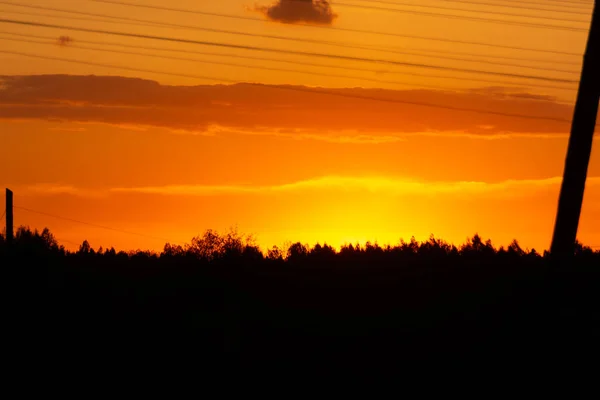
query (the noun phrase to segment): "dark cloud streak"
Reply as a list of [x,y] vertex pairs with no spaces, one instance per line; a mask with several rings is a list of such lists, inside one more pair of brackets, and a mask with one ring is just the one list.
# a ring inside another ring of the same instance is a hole
[[269,6],[256,6],[255,10],[260,12],[271,20],[279,22],[291,24],[301,22],[311,23],[323,25],[331,25],[338,16],[333,11],[328,0],[280,0]]
[[[352,135],[370,134],[387,135],[391,132],[395,133],[461,131],[473,134],[490,135],[510,132],[545,133],[568,133],[568,125],[548,120],[513,118],[500,115],[459,112],[450,107],[490,110],[500,113],[526,114],[532,116],[571,119],[573,106],[559,103],[550,97],[538,96],[526,92],[514,93],[496,87],[476,91],[456,92],[429,90],[389,90],[360,88],[328,89],[337,96],[326,96],[302,86],[283,86],[240,84],[233,85],[167,86],[148,80],[119,77],[53,75],[37,76],[0,76],[0,119],[53,119],[75,122],[94,122],[161,127],[186,130],[201,131],[216,125],[247,131],[262,130],[282,130],[286,132],[331,132],[350,131]],[[436,103],[442,108],[423,107],[414,103]],[[370,97],[383,99],[389,102],[363,100]],[[485,129],[480,126],[492,126]]]

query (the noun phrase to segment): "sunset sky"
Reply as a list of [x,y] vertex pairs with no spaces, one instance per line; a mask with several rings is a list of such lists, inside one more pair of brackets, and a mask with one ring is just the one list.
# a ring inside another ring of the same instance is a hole
[[[161,250],[166,241],[182,244],[209,228],[224,232],[235,225],[240,232],[254,234],[262,248],[294,242],[339,244],[370,241],[393,244],[414,236],[420,241],[434,235],[459,245],[476,232],[502,246],[517,238],[523,247],[545,250],[550,244],[573,109],[593,4],[591,0],[556,1],[460,0],[410,0],[309,2],[298,0],[173,0],[16,0],[0,2],[0,185],[15,192],[15,224],[41,229],[48,226],[65,247],[74,249],[86,238],[94,247]],[[600,144],[595,139],[579,232],[581,242],[600,248]]]

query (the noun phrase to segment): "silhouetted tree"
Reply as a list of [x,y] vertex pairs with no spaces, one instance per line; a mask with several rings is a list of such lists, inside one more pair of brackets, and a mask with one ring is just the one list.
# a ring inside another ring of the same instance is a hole
[[309,247],[299,242],[298,242],[291,245],[288,250],[287,255],[287,259],[292,262],[300,262],[305,260],[309,253]]
[[91,246],[87,240],[84,240],[80,246],[78,252],[78,254],[86,255],[91,253],[92,248],[91,247]]
[[284,257],[282,250],[277,246],[273,246],[272,248],[268,250],[267,255],[267,259],[274,261],[283,261]]
[[162,255],[168,257],[174,257],[181,256],[185,254],[185,251],[183,247],[179,245],[173,245],[169,243],[166,243],[163,249]]
[[525,255],[526,253],[521,247],[517,240],[513,240],[509,246],[508,247],[507,252],[512,255],[521,256]]

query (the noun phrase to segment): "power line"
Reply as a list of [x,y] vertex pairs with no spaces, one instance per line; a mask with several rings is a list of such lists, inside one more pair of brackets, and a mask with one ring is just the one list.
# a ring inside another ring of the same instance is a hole
[[[436,13],[424,11],[409,10],[377,6],[372,6],[335,2],[337,6],[374,10],[407,14],[414,15],[434,17],[441,17],[451,19],[455,19],[473,21],[479,21],[502,24],[503,25],[512,25],[529,27],[551,29],[557,29],[573,31],[579,31],[586,32],[588,29],[557,25],[553,25],[502,20],[484,17],[464,16],[450,14]],[[109,3],[117,3],[116,1],[100,0],[90,0]],[[307,0],[287,0],[290,1],[298,1],[304,2]],[[438,7],[430,6],[433,8],[440,8]]]
[[428,64],[406,62],[384,59],[376,59],[342,55],[279,49],[230,43],[214,42],[141,34],[75,27],[15,20],[4,19],[0,19],[0,23],[5,23],[29,26],[33,26],[57,29],[65,29],[84,32],[93,33],[105,34],[117,36],[138,38],[199,45],[221,47],[225,48],[256,51],[316,57],[350,61],[357,61],[375,63],[380,63],[401,66],[453,71],[456,72],[467,72],[488,75],[500,76],[525,79],[530,79],[555,82],[570,83],[577,83],[577,80],[562,79],[543,76],[526,75],[520,74],[450,67]]
[[[344,43],[304,38],[275,35],[259,34],[248,32],[201,27],[196,25],[187,25],[147,20],[129,17],[123,17],[104,14],[76,11],[50,7],[19,4],[0,0],[0,4],[4,4],[31,9],[37,9],[85,16],[97,18],[107,18],[115,20],[126,21],[131,25],[136,26],[161,26],[182,29],[186,29],[217,33],[229,34],[280,40],[293,41],[305,43],[311,43],[328,45],[346,48],[376,50],[376,49]],[[32,15],[56,18],[70,18],[72,17],[57,16],[29,13]],[[116,23],[113,21],[91,20],[94,21]],[[12,13],[28,15],[28,13],[20,12],[22,13],[14,12]],[[73,19],[86,20],[85,18],[71,18]]]
[[[370,0],[369,3],[387,4],[391,5],[400,6],[416,7],[423,8],[441,10],[466,12],[482,14],[529,18],[558,21],[566,22],[587,23],[588,21],[550,17],[527,15],[496,11],[489,11],[477,10],[453,7],[436,6],[419,4],[413,4],[401,2],[394,2],[374,0]],[[348,7],[370,9],[376,9],[384,11],[407,12],[410,10],[405,10],[386,7],[370,6],[361,5],[350,3],[345,3],[336,1],[331,4],[343,7]],[[512,22],[512,21],[490,20],[497,22]],[[489,20],[486,18],[481,18],[473,17],[479,20]],[[545,27],[556,27],[553,25],[542,25]],[[292,0],[295,1],[304,1],[302,0]],[[434,15],[441,15],[439,14],[431,14]],[[421,13],[417,11],[416,13]]]
[[[496,4],[499,3],[498,6],[507,7],[512,7],[515,3],[520,4],[526,4],[538,6],[564,7],[568,7],[578,9],[588,9],[585,2],[554,0],[531,1],[511,0],[486,0],[489,1],[494,1]],[[436,0],[441,2],[450,1],[455,1],[453,0]]]
[[[552,0],[546,0],[542,2],[523,1],[519,0],[494,0],[496,1],[500,1],[511,4],[510,6],[515,3],[521,4],[544,5],[550,5],[554,7],[569,7],[573,8],[582,9],[587,8],[585,5],[586,2],[574,2],[570,1]],[[588,1],[587,4],[591,4]],[[577,3],[580,5],[582,6],[578,6]]]
[[68,243],[76,246],[80,246],[81,244],[82,243],[78,243],[68,240],[59,238],[55,236],[55,239],[59,242],[63,243]]
[[[422,88],[445,89],[453,90],[453,88],[442,88],[438,86],[396,81],[385,80],[373,78],[334,74],[322,73],[307,71],[296,69],[289,69],[270,67],[258,66],[212,61],[202,60],[190,58],[167,56],[139,52],[112,50],[93,47],[88,47],[73,45],[69,45],[72,47],[87,50],[115,53],[119,54],[138,55],[163,59],[170,59],[174,60],[195,62],[216,65],[220,65],[271,71],[287,72],[338,78],[350,79],[390,84],[394,84],[410,86]],[[9,39],[0,37],[0,40],[10,40],[20,42],[43,44],[55,44],[51,43],[30,40],[18,39]]]
[[[561,123],[570,124],[570,120],[559,118],[507,113],[442,105],[425,102],[403,100],[380,98],[380,97],[357,95],[316,89],[298,86],[282,86],[268,85],[256,83],[248,83],[246,84],[261,87],[266,87],[278,90],[294,91],[315,94],[320,94],[371,101],[428,107],[481,114],[497,115],[499,116],[548,121]],[[132,71],[199,79],[213,81],[233,83],[239,83],[238,81],[226,78],[221,78],[178,73],[120,66],[70,59],[63,59],[56,57],[51,57],[11,51],[0,50],[0,53],[16,55],[35,58],[68,62],[101,67]]]
[[[503,8],[519,9],[535,11],[542,11],[560,13],[566,14],[583,15],[588,16],[591,14],[589,12],[579,11],[574,11],[566,9],[550,9],[519,5],[504,5],[496,3],[484,2],[478,1],[456,0],[438,0],[438,2],[447,3],[454,3],[467,4],[479,6],[489,6]],[[391,1],[373,0],[361,0],[365,2],[370,2],[393,5],[399,4]],[[567,7],[565,6],[555,5],[544,3],[541,4],[556,7]],[[520,4],[529,4],[538,5],[541,3],[537,3],[521,2],[519,1]],[[413,6],[417,6],[416,4]]]
[[[70,47],[87,50],[116,53],[120,54],[139,55],[149,57],[164,59],[170,59],[182,61],[186,61],[217,65],[231,66],[241,68],[248,68],[261,70],[287,72],[344,79],[350,79],[380,83],[401,85],[439,90],[458,90],[455,88],[439,86],[382,79],[373,78],[315,72],[296,69],[289,69],[241,64],[221,62],[216,61],[202,60],[191,58],[167,56],[156,54],[151,54],[139,52],[112,50],[93,47],[88,47],[71,44]],[[0,37],[0,40],[10,40],[20,42],[54,45],[55,43],[45,42],[21,39],[12,39]],[[572,91],[572,88],[553,86],[544,86],[551,88],[561,90]],[[464,79],[472,81],[469,77]],[[369,72],[377,72],[375,71],[369,70]],[[451,76],[447,79],[453,79]],[[506,81],[505,84],[511,84]],[[514,86],[519,86],[513,83]],[[290,62],[294,64],[298,63]]]
[[[81,43],[128,48],[177,53],[192,54],[207,56],[225,57],[261,61],[266,61],[291,64],[294,65],[304,65],[313,67],[339,69],[347,71],[352,71],[374,73],[382,72],[366,68],[354,67],[297,61],[293,61],[274,58],[249,56],[244,55],[204,52],[186,50],[172,49],[161,47],[128,45],[120,43],[90,41],[82,40],[77,40],[77,43]],[[401,71],[384,71],[390,74],[456,80],[462,80],[472,82],[479,82],[518,86],[518,83],[507,81],[455,76],[426,74]],[[23,37],[30,37],[47,40],[55,40],[54,37],[21,34],[3,31],[0,30],[0,34],[4,34]],[[536,84],[529,83],[525,86],[531,87],[546,88],[570,91],[575,90],[572,88],[550,85]],[[75,43],[68,46],[77,47]]]
[[[400,48],[404,48],[418,52],[423,53],[446,54],[459,55],[473,57],[496,59],[505,60],[513,60],[529,62],[533,62],[569,65],[577,66],[581,66],[581,62],[568,61],[562,60],[536,59],[518,57],[502,56],[486,54],[479,54],[464,52],[450,51],[439,49],[431,50],[433,49],[423,49],[406,47],[402,47],[398,46]],[[394,47],[384,47],[390,49],[396,48]],[[377,48],[376,46],[371,48]]]
[[[421,54],[413,52],[400,51],[377,46],[363,46],[345,43],[276,35],[253,34],[246,32],[206,28],[195,26],[168,23],[127,17],[122,17],[110,15],[68,10],[56,8],[48,7],[25,5],[20,5],[10,2],[0,1],[0,4],[6,4],[33,9],[40,9],[50,11],[72,14],[114,19],[116,20],[127,21],[132,25],[145,26],[165,26],[183,29],[188,29],[247,36],[302,42],[307,42],[334,46],[338,47],[358,49],[383,52],[395,54],[403,54],[422,55],[423,49],[417,49]],[[24,15],[29,15],[78,20],[115,23],[114,21],[89,19],[34,13],[20,12],[12,11],[8,13]],[[538,62],[547,62],[556,63],[556,61],[535,59],[526,59],[514,57],[487,55],[490,58]],[[439,50],[431,51],[428,52],[470,56],[479,57],[484,57],[480,54],[466,53],[462,53]],[[514,66],[528,68],[536,68],[520,64],[511,64],[505,63],[498,65]],[[468,60],[461,59],[461,61],[492,63],[491,61]],[[577,65],[580,63],[572,62],[557,61],[562,64]],[[573,71],[556,70],[557,72],[578,73]],[[447,58],[437,55],[428,57],[443,58]]]
[[390,46],[372,45],[365,49],[373,50],[386,49],[386,50],[393,49],[405,49],[422,53],[448,54],[482,58],[506,60],[512,60],[536,63],[542,63],[559,64],[581,66],[581,61],[578,62],[574,61],[568,61],[561,59],[551,59],[529,58],[511,56],[466,52],[443,50],[445,49],[431,49],[415,47],[397,46]]
[[[419,51],[394,50],[378,48],[350,45],[332,42],[320,41],[310,41],[308,42],[330,45],[347,48],[351,48],[375,51],[400,55],[411,55],[421,57],[467,62],[492,65],[497,66],[504,66],[544,71],[566,73],[568,74],[579,75],[579,72],[570,70],[543,67],[539,67],[528,65],[494,61],[469,59],[453,56],[448,56],[433,54],[427,54],[427,52]],[[63,16],[41,15],[42,16],[54,18],[85,20],[116,23],[113,21],[107,21],[97,20],[90,18],[79,18]],[[208,29],[190,26],[167,24],[170,25],[190,29],[214,31],[213,29]],[[302,42],[305,39],[276,36],[275,38]],[[250,35],[244,32],[226,31],[218,30],[218,32],[239,35]],[[137,25],[148,26],[155,26],[151,24],[163,25],[162,23],[150,21],[146,21],[147,23],[142,24],[136,23]],[[26,12],[15,12],[15,14],[39,16],[41,14]],[[273,38],[274,36],[270,35],[257,35],[260,37]],[[130,20],[129,18],[111,17],[112,18]],[[447,54],[454,54],[451,52],[444,52]],[[256,36],[251,33],[250,36]]]
[[[295,25],[320,29],[327,29],[364,34],[370,34],[393,37],[401,37],[422,40],[436,41],[450,43],[481,46],[526,51],[582,57],[582,53],[576,53],[553,50],[546,50],[534,48],[493,44],[482,42],[456,40],[444,38],[413,35],[379,31],[357,29],[307,23],[295,23]],[[264,23],[264,19],[260,18],[228,14],[209,12],[196,10],[168,7],[140,4],[136,4],[113,0],[88,0],[95,2],[120,5],[134,7],[193,14],[215,17],[252,21]]]
[[140,233],[134,232],[118,229],[96,224],[74,219],[44,212],[38,211],[23,207],[17,206],[15,204],[14,208],[18,209],[32,213],[51,217],[68,221],[98,228],[126,234],[149,238],[152,239],[164,241],[166,243],[170,242],[169,240],[164,238],[152,236]]
[[[431,55],[415,52],[386,49],[380,47],[364,46],[344,43],[285,36],[257,34],[245,32],[228,30],[207,28],[196,26],[169,23],[126,17],[121,17],[104,14],[101,14],[67,10],[49,7],[22,5],[18,5],[21,7],[37,9],[81,15],[96,17],[109,18],[117,20],[128,21],[131,25],[152,26],[165,26],[183,29],[188,29],[254,37],[310,43],[327,45],[339,47],[383,52],[393,54],[411,55],[434,58],[455,60],[462,61],[524,68],[557,72],[569,73],[578,75],[580,72],[550,68],[536,67],[527,65],[510,63],[500,63],[492,61],[482,60],[472,60],[461,58],[438,55],[437,54]],[[86,20],[86,18],[78,18],[62,16],[44,15],[40,15],[45,17],[56,18]],[[15,12],[13,13],[27,15],[29,14],[39,16],[40,14],[23,12]],[[0,1],[1,4],[17,5],[11,2]],[[472,56],[481,57],[481,55],[466,54]],[[109,22],[114,23],[116,22],[97,20],[100,22]],[[441,52],[452,54],[452,52]]]
[[[120,24],[120,22],[114,20],[89,17],[82,17],[53,15],[49,14],[31,12],[19,11],[13,11],[15,10],[8,11],[2,10],[2,14],[10,14],[30,16],[38,16],[50,18],[54,18],[69,19],[78,21],[99,22],[105,23]],[[139,22],[134,25],[140,26],[155,27],[159,25],[159,23],[143,23]],[[67,12],[66,10],[62,12]]]

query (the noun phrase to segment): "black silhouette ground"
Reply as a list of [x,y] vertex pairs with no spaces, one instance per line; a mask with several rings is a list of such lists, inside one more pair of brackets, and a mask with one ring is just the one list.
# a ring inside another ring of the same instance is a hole
[[20,228],[11,247],[0,236],[0,252],[8,310],[9,331],[15,333],[14,348],[21,363],[73,370],[164,368],[186,365],[205,374],[276,376],[331,373],[349,376],[382,375],[396,376],[406,370],[454,369],[467,365],[475,369],[561,367],[594,363],[600,330],[600,253],[581,246],[569,265],[554,265],[549,256],[522,250],[515,241],[508,249],[496,249],[476,236],[458,249],[432,238],[428,243],[411,242],[384,248],[374,245],[344,248],[339,253],[326,246],[307,247],[300,244],[292,245],[284,256],[278,249],[271,250],[267,258],[239,234],[217,235],[209,231],[186,248],[167,245],[162,253],[94,251],[85,242],[78,253],[65,252],[46,229],[42,234]]

